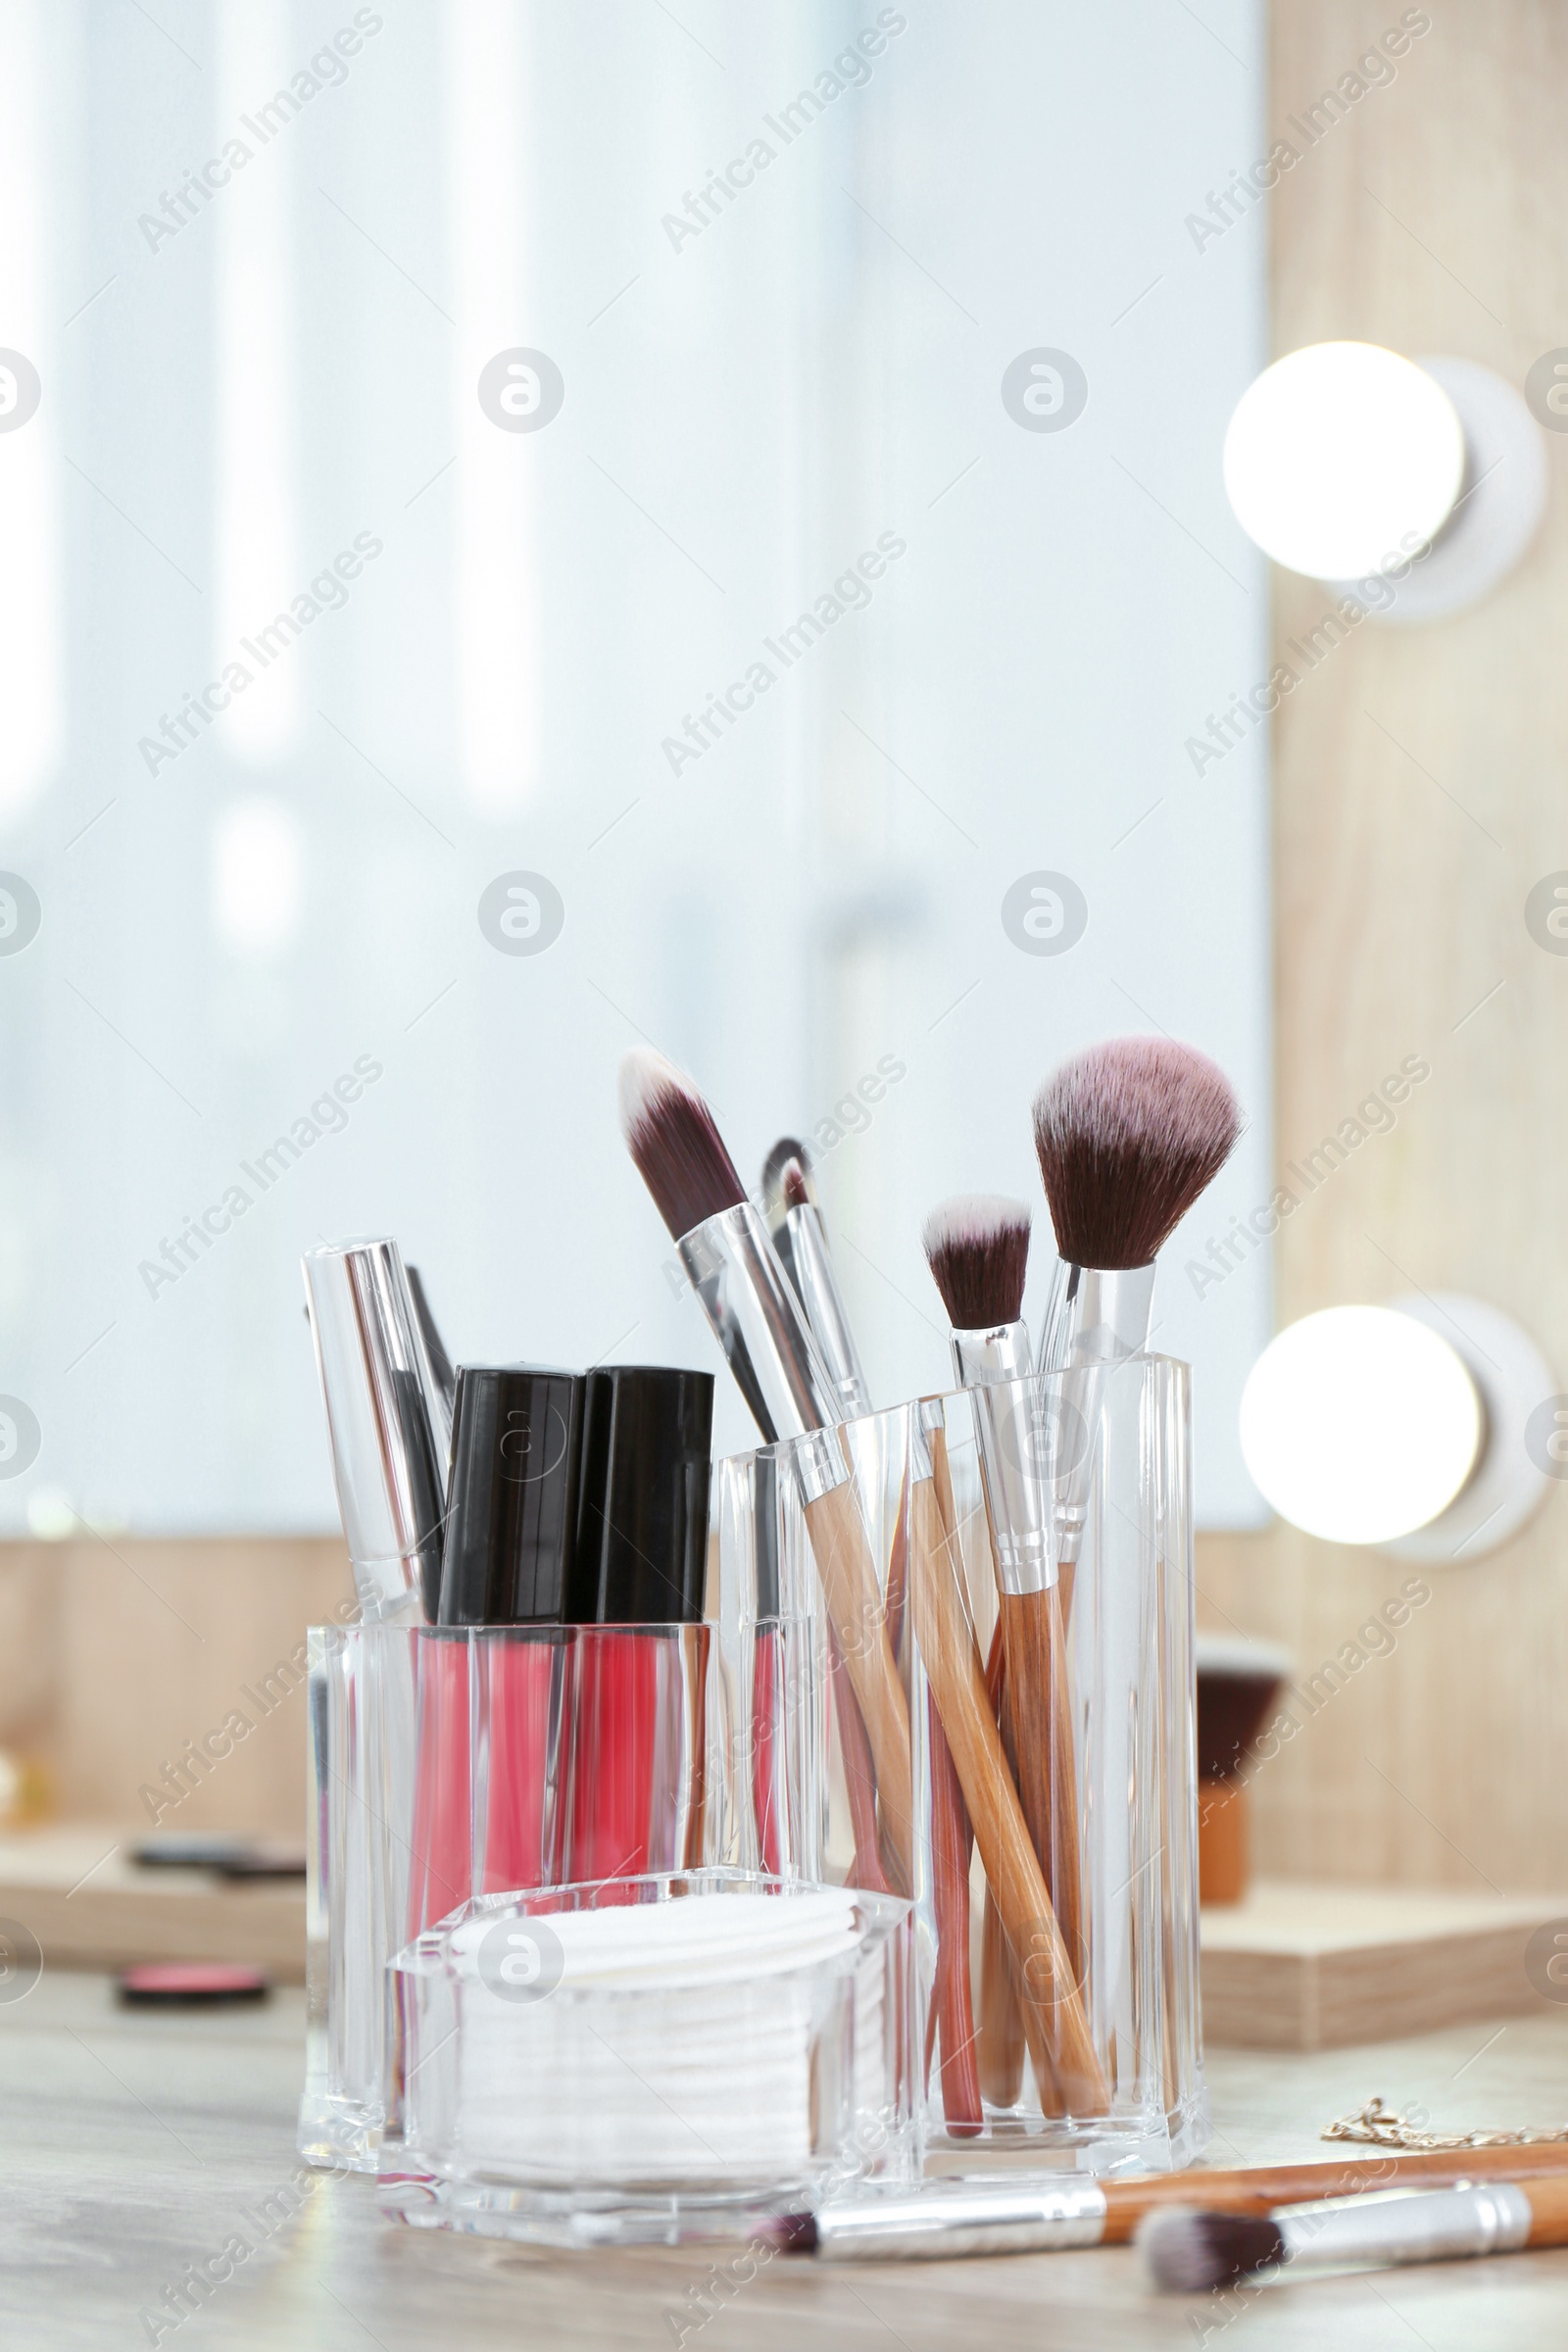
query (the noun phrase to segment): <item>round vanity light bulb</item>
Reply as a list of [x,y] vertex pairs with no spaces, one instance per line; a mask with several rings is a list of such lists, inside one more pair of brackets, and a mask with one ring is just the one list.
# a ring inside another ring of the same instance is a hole
[[1253,381],[1235,408],[1224,442],[1223,468],[1226,492],[1241,526],[1263,551],[1286,567],[1321,580],[1349,580],[1390,571],[1436,535],[1451,512],[1466,469],[1464,434],[1454,403],[1436,379],[1413,362],[1375,345],[1345,341],[1309,345],[1278,361]]
[[1239,1417],[1244,1459],[1255,1483],[1279,1515],[1309,1534],[1341,1544],[1371,1544],[1390,1542],[1428,1524],[1453,1501],[1473,1470],[1487,1425],[1476,1384],[1458,1351],[1434,1330],[1394,1309],[1352,1304],[1312,1313],[1282,1331],[1257,1359],[1246,1384]]

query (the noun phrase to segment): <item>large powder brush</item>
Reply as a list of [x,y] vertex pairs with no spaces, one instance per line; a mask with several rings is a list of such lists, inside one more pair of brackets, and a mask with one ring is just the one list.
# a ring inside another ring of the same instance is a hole
[[1105,1041],[1064,1061],[1039,1091],[1034,1103],[1035,1142],[1059,1253],[1066,1261],[1106,1271],[1147,1266],[1227,1159],[1240,1131],[1240,1114],[1230,1084],[1216,1064],[1198,1050],[1169,1040],[1132,1037]]

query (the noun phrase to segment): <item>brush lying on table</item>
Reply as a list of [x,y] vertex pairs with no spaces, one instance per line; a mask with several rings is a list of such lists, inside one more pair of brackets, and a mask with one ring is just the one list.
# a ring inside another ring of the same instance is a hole
[[842,1416],[835,1384],[758,1211],[751,1204],[709,1107],[692,1082],[658,1053],[640,1048],[625,1056],[620,1070],[620,1118],[629,1151],[679,1250],[683,1264],[766,1444],[791,1439],[806,1519],[835,1642],[864,1732],[874,1769],[882,1835],[900,1892],[910,1885],[910,1748],[906,1699],[889,1641],[878,1580],[836,1428]]
[[1356,2196],[1324,2211],[1259,2216],[1213,2210],[1173,2210],[1152,2215],[1139,2227],[1137,2242],[1152,2282],[1163,2290],[1194,2293],[1229,2285],[1241,2278],[1285,2268],[1301,2273],[1359,2266],[1387,2267],[1568,2245],[1568,2175],[1560,2174],[1521,2185],[1500,2180],[1405,2197]]
[[[927,2182],[915,2192],[864,2192],[776,2220],[767,2235],[786,2252],[837,2260],[922,2259],[1061,2250],[1129,2243],[1152,2214],[1188,2222],[1194,2210],[1223,2217],[1252,2217],[1272,2229],[1276,2207],[1362,2197],[1371,2188],[1436,2187],[1457,2182],[1532,2180],[1554,2188],[1562,2166],[1561,2149],[1511,2146],[1503,2149],[1430,2152],[1223,2171],[1176,2173],[1122,2180],[1096,2180],[1068,2174],[1050,2180]],[[1530,2188],[1532,2206],[1545,2207],[1539,2188]],[[1389,2215],[1402,2208],[1380,2202],[1374,2210]]]

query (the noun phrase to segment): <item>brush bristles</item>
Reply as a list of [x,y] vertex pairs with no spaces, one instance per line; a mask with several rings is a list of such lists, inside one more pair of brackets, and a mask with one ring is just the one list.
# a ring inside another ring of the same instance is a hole
[[783,1186],[784,1171],[792,1160],[799,1167],[808,1202],[815,1202],[816,1195],[811,1173],[811,1157],[803,1142],[791,1136],[783,1136],[774,1144],[763,1165],[760,1186],[761,1204],[770,1228],[776,1231],[790,1203],[785,1200]]
[[922,1244],[954,1330],[979,1331],[1017,1321],[1021,1311],[1030,1239],[1031,1212],[1024,1203],[1003,1196],[973,1195],[951,1198],[930,1213],[922,1230]]
[[619,1118],[630,1152],[672,1237],[677,1241],[710,1216],[742,1203],[747,1196],[710,1110],[690,1079],[655,1051],[637,1048],[624,1056],[619,1071]]
[[1059,1254],[1065,1262],[1106,1271],[1147,1266],[1225,1162],[1241,1128],[1233,1090],[1215,1063],[1194,1049],[1162,1039],[1125,1038],[1100,1044],[1064,1062],[1042,1087],[1033,1105],[1036,1146]]
[[1283,2234],[1273,2220],[1253,2216],[1173,2207],[1150,2213],[1139,2227],[1135,2239],[1152,2283],[1167,2291],[1196,2293],[1220,2287],[1285,2261]]
[[811,1195],[805,1172],[799,1160],[793,1158],[785,1164],[782,1174],[782,1194],[787,1208],[805,1207],[810,1204]]

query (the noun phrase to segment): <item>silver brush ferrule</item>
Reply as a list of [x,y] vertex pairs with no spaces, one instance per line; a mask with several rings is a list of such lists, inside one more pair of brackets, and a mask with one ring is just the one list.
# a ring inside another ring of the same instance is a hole
[[1347,2200],[1320,2212],[1276,2218],[1288,2262],[1294,2267],[1327,2268],[1358,2264],[1386,2265],[1422,2262],[1514,2250],[1527,2242],[1534,2217],[1526,2190],[1507,2183],[1419,2193],[1396,2199]]
[[1140,1268],[1103,1270],[1058,1261],[1054,1279],[1039,1361],[1041,1373],[1086,1369],[1081,1408],[1062,1398],[1061,1419],[1081,1426],[1080,1462],[1057,1483],[1053,1505],[1053,1528],[1057,1558],[1065,1567],[1076,1563],[1083,1539],[1093,1468],[1094,1438],[1102,1401],[1104,1370],[1142,1351],[1147,1347],[1156,1261]]
[[747,1201],[705,1220],[680,1239],[677,1246],[686,1271],[765,1442],[814,1440],[789,1448],[807,1501],[845,1482],[849,1474],[835,1433],[841,1415],[835,1386],[758,1211]]
[[928,2186],[919,2193],[850,2199],[825,2204],[814,2216],[815,2249],[818,2259],[948,2259],[960,2256],[1097,2246],[1103,2236],[1107,2199],[1095,2182],[1066,2179],[1060,2184]]
[[1063,1370],[1085,1363],[1113,1363],[1140,1352],[1147,1347],[1156,1261],[1132,1269],[1100,1270],[1058,1261],[1054,1279],[1039,1361],[1041,1372]]
[[839,1399],[840,1420],[862,1418],[873,1409],[827,1240],[821,1212],[813,1202],[789,1208],[783,1223],[789,1246],[787,1262],[812,1335],[831,1375]]
[[1015,1594],[1045,1591],[1057,1580],[1052,1553],[1050,1496],[1058,1472],[1059,1430],[1052,1425],[1047,1399],[1033,1384],[1027,1327],[1017,1321],[982,1331],[953,1331],[951,1341],[956,1378],[971,1396],[981,1469],[1003,1591]]

